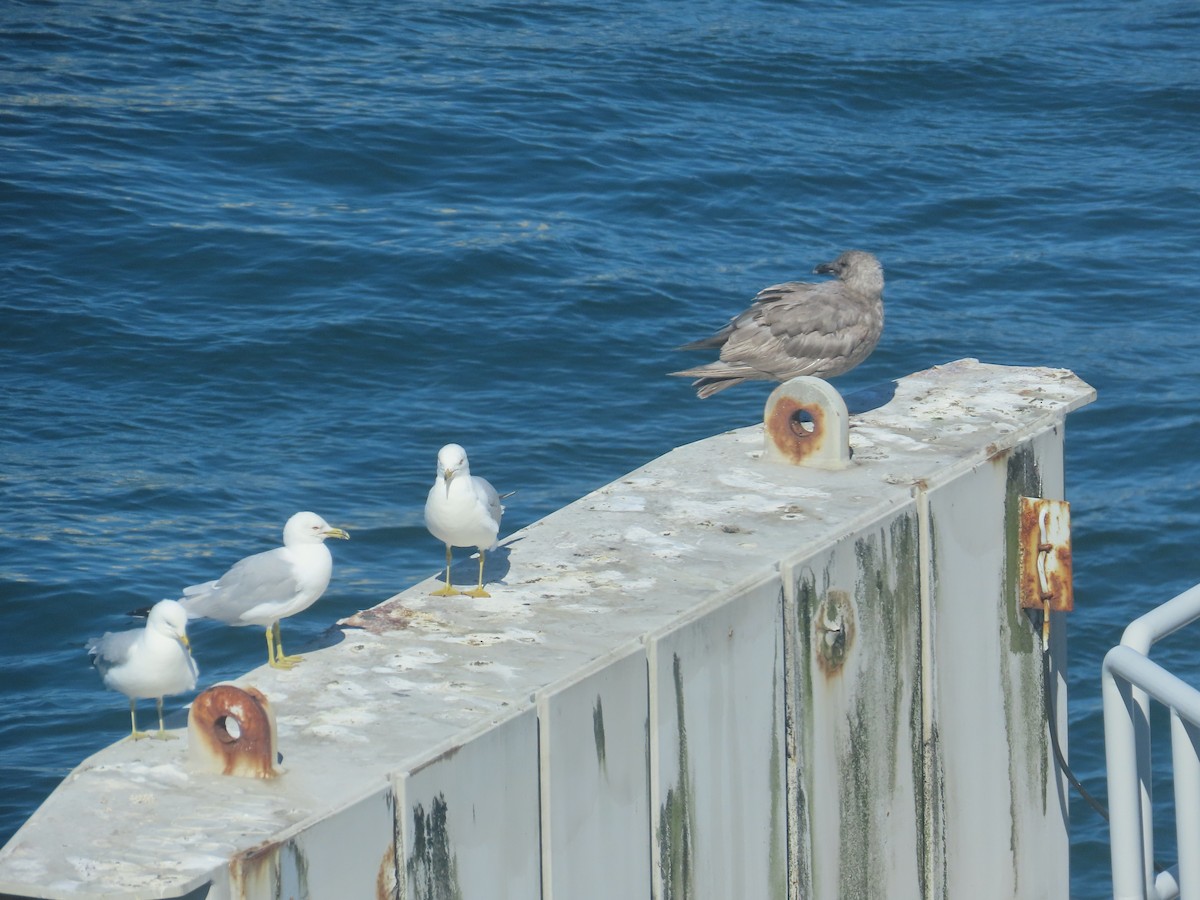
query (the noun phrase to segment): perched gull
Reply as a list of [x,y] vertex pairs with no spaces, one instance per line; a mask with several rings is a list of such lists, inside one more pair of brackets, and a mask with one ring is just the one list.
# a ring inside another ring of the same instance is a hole
[[751,306],[710,337],[684,345],[681,350],[720,349],[719,361],[669,374],[694,378],[698,396],[703,398],[746,380],[784,381],[806,374],[826,379],[845,373],[866,359],[875,348],[883,330],[883,268],[874,255],[860,250],[848,250],[831,262],[818,265],[813,273],[837,275],[837,280],[816,283],[788,282],[765,288],[756,295]]
[[184,588],[181,603],[191,618],[212,618],[235,626],[254,625],[265,626],[269,666],[289,669],[302,659],[298,656],[285,656],[282,646],[279,621],[309,608],[324,592],[332,575],[332,555],[323,542],[329,537],[348,539],[348,532],[331,526],[313,512],[298,512],[289,519],[283,530],[284,546],[242,559],[217,580]]
[[[425,524],[431,534],[446,544],[446,567],[445,586],[432,593],[438,597],[459,594],[484,599],[490,596],[483,588],[484,553],[496,545],[503,508],[500,495],[486,479],[471,475],[465,450],[459,444],[447,444],[439,450],[436,481],[429,491],[425,507]],[[452,586],[450,571],[453,546],[464,547],[475,546],[479,552],[479,574],[477,588],[459,592]]]
[[124,694],[130,699],[131,739],[136,740],[151,736],[146,732],[139,732],[136,725],[136,700],[143,698],[156,698],[160,731],[154,737],[165,739],[177,737],[166,733],[163,723],[163,696],[194,690],[198,675],[198,668],[190,653],[190,646],[186,633],[188,616],[181,604],[173,600],[162,600],[151,608],[144,628],[108,634],[88,641],[87,649],[100,673],[106,687]]

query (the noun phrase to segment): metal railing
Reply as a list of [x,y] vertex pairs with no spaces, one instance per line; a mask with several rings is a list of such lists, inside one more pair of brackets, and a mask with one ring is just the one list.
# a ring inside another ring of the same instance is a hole
[[[1148,658],[1150,649],[1156,642],[1200,618],[1200,585],[1195,586],[1132,622],[1124,632],[1121,644],[1109,651],[1104,660],[1102,677],[1113,887],[1115,900],[1172,900],[1200,900],[1200,692]],[[1151,698],[1169,709],[1179,862],[1177,868],[1155,872],[1153,840],[1150,705]]]

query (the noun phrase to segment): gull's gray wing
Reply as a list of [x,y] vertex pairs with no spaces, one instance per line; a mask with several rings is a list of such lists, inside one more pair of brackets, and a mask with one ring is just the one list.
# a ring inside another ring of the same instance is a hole
[[861,362],[874,346],[882,329],[882,317],[874,313],[875,305],[867,298],[846,289],[840,281],[818,283],[790,282],[766,288],[757,295],[753,305],[733,321],[720,355],[721,363],[735,371],[740,369],[779,380],[806,374],[828,377],[844,372]]
[[474,482],[484,501],[488,514],[493,521],[499,523],[502,516],[503,508],[499,494],[489,481],[479,476],[472,476]]
[[242,614],[263,603],[287,601],[300,590],[292,565],[281,547],[242,559],[216,581],[185,588],[181,600],[190,617],[215,619],[230,624],[239,624]]
[[143,632],[140,628],[126,631],[105,633],[102,637],[90,639],[86,646],[87,651],[93,658],[93,662],[102,674],[114,667],[122,664],[128,660],[131,648]]

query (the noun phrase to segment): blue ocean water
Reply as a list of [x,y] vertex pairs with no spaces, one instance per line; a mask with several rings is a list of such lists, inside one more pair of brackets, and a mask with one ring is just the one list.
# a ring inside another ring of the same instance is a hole
[[[1069,367],[1099,389],[1099,402],[1069,419],[1067,462],[1078,611],[1071,617],[1070,747],[1078,776],[1105,796],[1099,662],[1130,619],[1200,580],[1196,393],[1200,342],[1200,10],[1190,1],[1019,3],[738,0],[640,3],[322,0],[165,4],[135,0],[10,0],[0,8],[0,496],[6,524],[0,559],[0,841],[6,840],[73,766],[127,728],[125,700],[103,689],[82,648],[88,636],[128,626],[126,612],[218,574],[242,555],[274,546],[290,513],[311,508],[353,535],[335,547],[335,580],[318,606],[284,624],[290,651],[316,642],[335,619],[374,604],[437,570],[443,551],[424,531],[420,513],[439,445],[456,439],[500,490],[517,489],[503,526],[511,532],[675,446],[757,419],[769,385],[746,385],[698,402],[685,381],[664,376],[682,361],[671,348],[717,328],[764,285],[801,276],[848,246],[875,251],[887,269],[888,328],[876,354],[837,384],[846,393],[967,355],[996,363]],[[1107,827],[1079,802],[1074,805],[1072,896],[1101,898],[1109,892]],[[262,660],[261,632],[195,624],[205,682],[234,677]],[[1158,656],[1200,683],[1191,640],[1165,643]],[[1168,859],[1175,841],[1165,819],[1158,840]],[[1169,782],[1157,794],[1160,813],[1170,813]]]

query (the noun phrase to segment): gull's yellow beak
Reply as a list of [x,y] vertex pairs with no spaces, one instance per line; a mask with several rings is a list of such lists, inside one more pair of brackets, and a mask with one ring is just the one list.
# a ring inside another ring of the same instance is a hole
[[180,635],[180,640],[183,645],[190,651],[190,641],[186,635]]
[[330,527],[322,533],[327,537],[343,539],[349,540],[350,536],[347,532],[340,528]]

